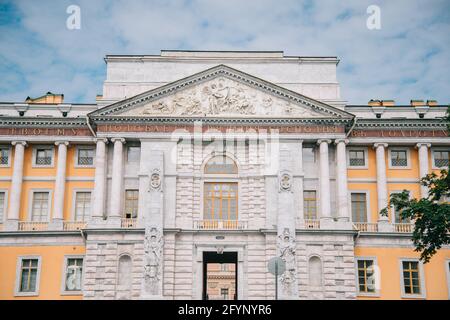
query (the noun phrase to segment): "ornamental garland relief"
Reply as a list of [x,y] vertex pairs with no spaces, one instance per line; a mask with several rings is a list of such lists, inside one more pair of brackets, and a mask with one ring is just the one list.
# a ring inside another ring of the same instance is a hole
[[287,101],[274,97],[243,84],[223,77],[220,77],[215,79],[178,92],[171,96],[160,99],[144,106],[124,113],[124,115],[134,115],[150,116],[148,115],[162,116],[166,115],[173,116],[225,115],[242,115],[283,116],[320,117],[320,114],[311,110],[307,107],[294,105]]

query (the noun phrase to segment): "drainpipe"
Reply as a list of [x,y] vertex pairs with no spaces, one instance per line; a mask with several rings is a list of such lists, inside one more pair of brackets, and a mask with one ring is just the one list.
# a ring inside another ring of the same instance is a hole
[[88,116],[86,114],[86,122],[88,127],[90,131],[93,135],[95,137],[97,136],[91,125],[89,120],[90,120]]

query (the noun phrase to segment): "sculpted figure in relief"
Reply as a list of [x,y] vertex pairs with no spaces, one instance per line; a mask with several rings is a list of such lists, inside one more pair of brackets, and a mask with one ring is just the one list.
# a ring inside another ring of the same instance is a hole
[[145,283],[144,288],[146,294],[154,295],[158,295],[160,275],[161,259],[162,250],[163,242],[161,233],[156,227],[152,227],[146,230],[146,234],[144,240],[144,254],[145,258],[144,273],[144,279]]
[[283,293],[287,296],[292,296],[295,292],[296,267],[295,250],[295,244],[294,239],[290,232],[288,228],[285,228],[282,234],[278,236],[279,247],[280,253],[280,257],[285,261],[286,265],[286,270],[284,274],[280,278],[282,286]]

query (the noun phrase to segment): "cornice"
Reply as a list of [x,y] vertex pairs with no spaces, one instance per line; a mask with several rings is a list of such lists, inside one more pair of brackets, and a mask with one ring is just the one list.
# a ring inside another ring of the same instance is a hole
[[354,129],[386,128],[411,129],[417,128],[418,129],[426,128],[435,129],[447,128],[446,122],[441,119],[357,119]]
[[57,118],[23,117],[0,117],[0,125],[5,127],[9,126],[20,127],[46,127],[50,126],[55,127],[86,127],[87,129],[86,119],[82,118]]

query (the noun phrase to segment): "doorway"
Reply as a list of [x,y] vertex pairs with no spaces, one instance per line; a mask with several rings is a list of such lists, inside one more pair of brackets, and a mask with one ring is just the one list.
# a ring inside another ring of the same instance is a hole
[[202,296],[204,300],[237,300],[238,285],[237,280],[237,269],[238,256],[237,252],[224,252],[220,254],[216,252],[203,252],[203,294]]

